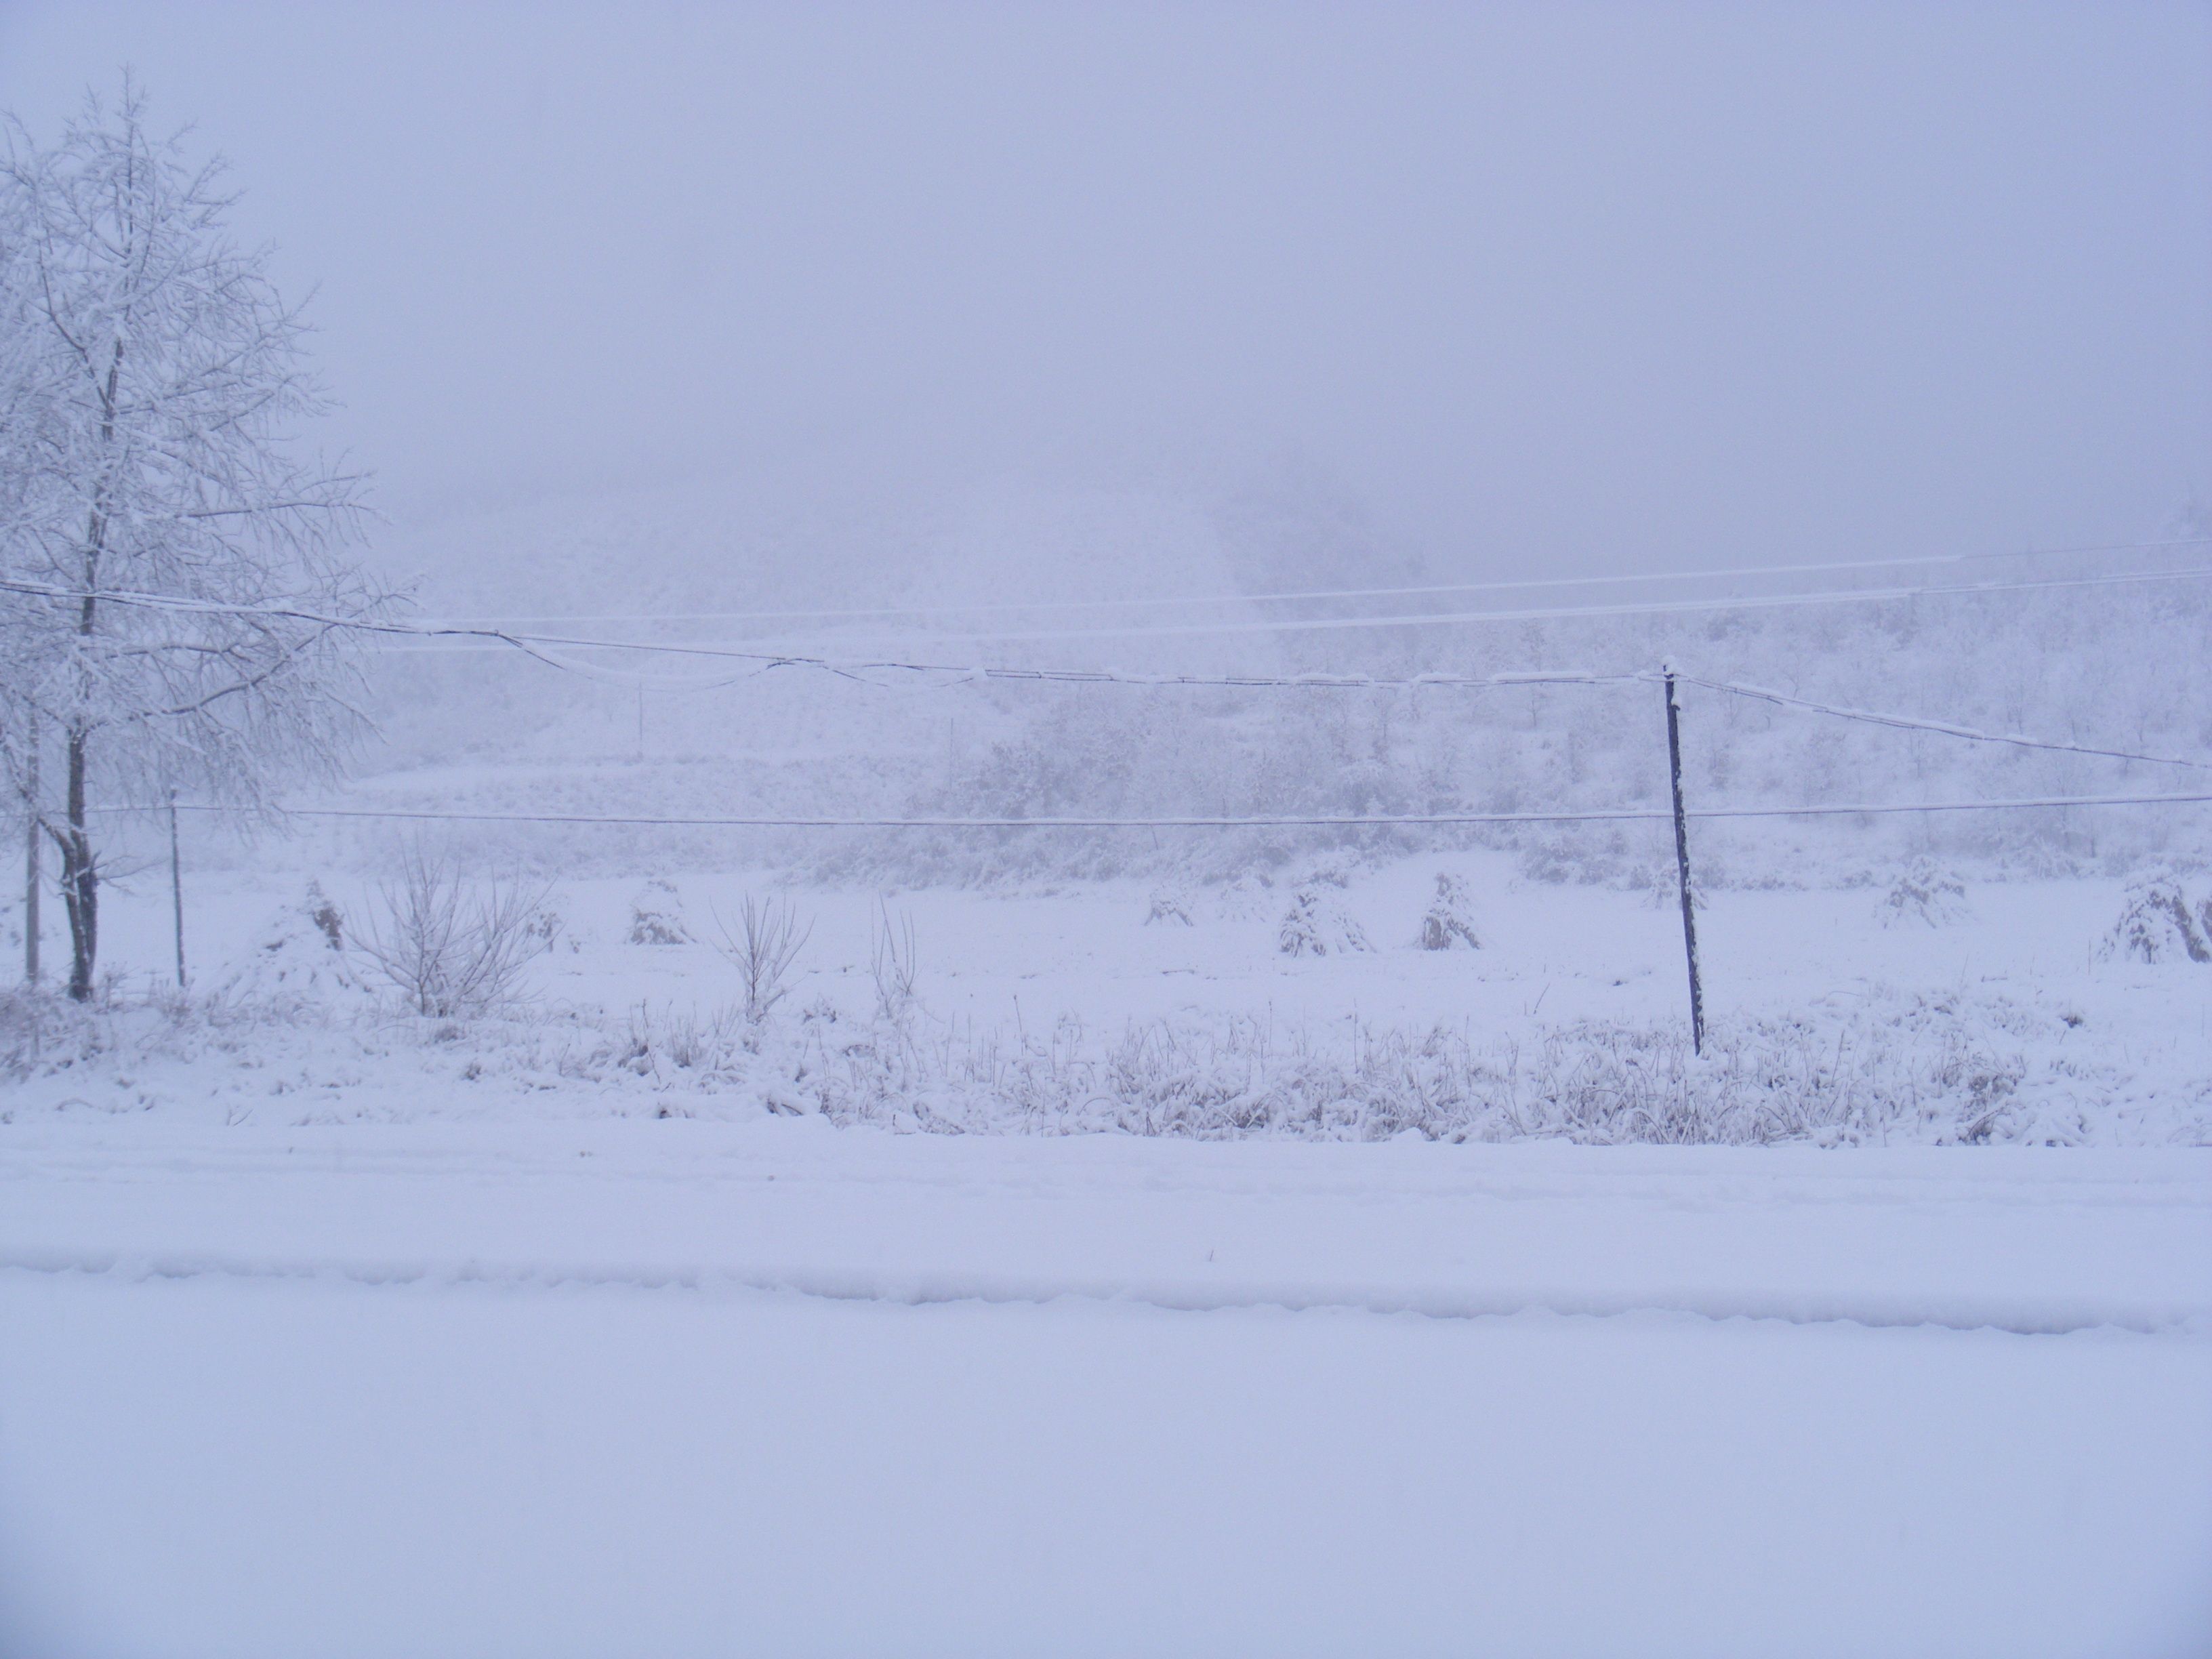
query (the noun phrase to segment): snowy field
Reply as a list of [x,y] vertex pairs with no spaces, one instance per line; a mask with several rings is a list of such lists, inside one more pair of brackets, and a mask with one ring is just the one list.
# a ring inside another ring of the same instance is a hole
[[[310,917],[314,878],[349,941],[378,921],[375,881],[289,871],[189,876],[186,935],[202,1004],[167,1018],[144,1006],[46,1039],[90,1060],[29,1066],[1,1110],[18,1126],[119,1112],[218,1124],[599,1117],[634,1114],[736,1118],[788,1110],[901,1128],[1062,1133],[1105,1128],[1214,1138],[1679,1139],[2163,1146],[2212,1144],[2210,970],[2171,945],[2156,963],[2109,948],[2130,890],[2119,879],[1969,884],[1937,918],[1897,912],[1893,885],[1708,894],[1699,912],[1710,1055],[1690,1056],[1679,912],[1650,891],[1525,882],[1502,854],[1461,852],[1212,887],[1075,882],[1045,890],[800,889],[727,873],[557,881],[544,891],[549,945],[525,969],[518,1002],[495,1018],[410,1019],[357,949],[333,951]],[[774,1012],[749,1027],[737,970],[721,951],[749,892],[784,900],[805,936]],[[173,962],[167,884],[149,874],[109,908],[106,952],[125,988],[158,986]],[[1417,947],[1440,871],[1459,879],[1480,950]],[[1371,948],[1285,955],[1282,929],[1301,892],[1315,897],[1319,934],[1352,930]],[[913,933],[911,994],[887,1012],[875,953],[886,920]]]
[[804,1121],[208,1127],[149,1116],[13,1127],[0,1154],[0,1462],[12,1651],[27,1654],[1184,1653],[2175,1654],[2201,1652],[2212,1613],[2212,1159],[2201,1151],[1199,1145],[1125,1138],[901,1138]]
[[[1439,1136],[1376,1117],[1381,1096],[1210,1140],[1099,1103],[1127,1032],[1274,1032],[1260,1066],[1364,1086],[1354,1044],[1442,1028],[1587,1067],[1601,1032],[1680,1032],[1679,917],[1637,892],[1518,882],[1502,857],[1456,854],[1483,949],[1416,949],[1437,859],[1352,870],[1329,901],[1376,948],[1341,956],[1281,954],[1282,889],[1178,892],[1191,923],[1148,920],[1155,889],[1127,881],[1013,894],[926,889],[889,896],[919,943],[913,1007],[875,1007],[869,892],[781,889],[813,926],[787,1000],[746,1047],[732,966],[706,942],[762,877],[562,882],[523,1009],[486,1020],[410,1019],[301,918],[307,875],[192,877],[187,928],[213,1012],[117,1006],[84,1058],[20,1076],[0,1107],[0,1650],[44,1655],[943,1653],[2193,1654],[2212,1615],[2212,1148],[2207,1147],[2203,966],[2099,957],[2124,895],[2118,881],[1976,886],[1941,924],[1886,925],[1883,888],[1711,895],[1701,916],[1716,1031],[1802,1030],[1832,1074],[1878,1037],[1872,1071],[1924,1091],[1888,1117],[1771,1130],[1768,1146],[1586,1145],[1654,1138],[1617,1115],[1515,1137],[1492,1115]],[[823,1033],[876,1053],[1036,1054],[1027,1096],[971,1064],[929,1071],[934,1111],[817,1091],[788,1072],[838,1052]],[[113,959],[150,977],[167,959],[166,893],[147,880],[114,908]],[[349,916],[372,914],[372,883],[326,884]],[[641,907],[696,938],[634,943]]]

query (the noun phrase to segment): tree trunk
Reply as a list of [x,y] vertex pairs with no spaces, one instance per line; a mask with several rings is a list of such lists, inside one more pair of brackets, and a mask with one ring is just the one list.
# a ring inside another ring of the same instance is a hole
[[[97,952],[98,871],[88,832],[86,791],[88,726],[80,721],[70,726],[67,747],[67,834],[61,837],[63,854],[62,884],[72,942],[71,999],[82,1003],[90,1000]],[[84,563],[84,592],[80,603],[78,633],[81,639],[89,641],[95,633],[97,598],[106,523],[106,490],[104,485],[95,492],[87,530]],[[123,346],[117,341],[102,396],[102,445],[112,447],[115,402]]]
[[70,996],[81,1003],[91,998],[98,939],[98,872],[87,824],[86,777],[86,735],[81,729],[70,731],[67,757],[67,829],[57,836],[62,852],[61,886],[71,935],[72,959]]

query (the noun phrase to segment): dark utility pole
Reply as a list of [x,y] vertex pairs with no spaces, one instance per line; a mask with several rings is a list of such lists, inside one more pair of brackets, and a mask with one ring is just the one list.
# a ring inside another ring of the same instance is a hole
[[184,915],[181,890],[179,830],[176,792],[173,787],[168,793],[168,811],[171,851],[173,900],[177,984],[181,991],[186,985],[186,975],[184,937]]
[[1682,772],[1674,672],[1668,665],[1662,670],[1675,847],[1683,931],[1687,966],[1694,1052],[1701,1055],[1703,1029],[1702,997],[1682,787]]
[[34,714],[30,729],[26,799],[27,816],[25,917],[25,978],[27,985],[36,987],[41,979],[40,848],[40,726]]

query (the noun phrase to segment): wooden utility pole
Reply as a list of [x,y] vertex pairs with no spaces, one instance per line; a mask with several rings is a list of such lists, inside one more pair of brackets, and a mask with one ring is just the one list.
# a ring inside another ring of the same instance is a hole
[[25,915],[25,976],[27,986],[37,987],[41,978],[40,943],[40,887],[41,863],[40,806],[40,728],[34,714],[30,735],[26,799],[27,817]]
[[176,975],[179,989],[183,990],[187,984],[184,939],[184,915],[181,893],[179,845],[176,792],[173,787],[168,793],[168,811],[170,836]]
[[1694,1053],[1702,1054],[1703,1026],[1701,982],[1694,922],[1692,879],[1687,853],[1675,676],[1671,665],[1662,667],[1674,837],[1682,924],[1687,967]]

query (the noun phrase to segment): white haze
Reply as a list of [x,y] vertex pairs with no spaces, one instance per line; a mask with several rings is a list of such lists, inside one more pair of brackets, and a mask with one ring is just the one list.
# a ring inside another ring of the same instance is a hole
[[431,592],[502,597],[451,562],[488,547],[527,568],[485,511],[520,507],[533,544],[573,500],[605,537],[665,538],[748,567],[733,592],[790,593],[834,545],[848,588],[912,593],[904,549],[951,526],[1003,551],[955,592],[1021,570],[1033,592],[1203,591],[1220,579],[1170,550],[1255,498],[1304,518],[1289,566],[1338,577],[1609,571],[2136,540],[2212,477],[2212,12],[2183,6],[1479,7],[453,7],[37,4],[0,4],[0,100],[41,133],[129,63],[170,120],[235,162],[242,232],[280,245],[280,276],[315,299],[326,374],[346,405],[327,434],[379,472],[389,557],[434,574]]

